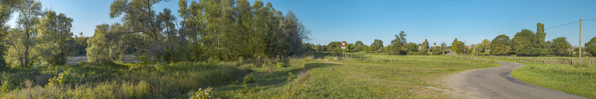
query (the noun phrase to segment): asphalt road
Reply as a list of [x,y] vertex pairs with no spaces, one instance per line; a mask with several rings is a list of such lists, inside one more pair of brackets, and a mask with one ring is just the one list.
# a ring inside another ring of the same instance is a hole
[[587,98],[574,95],[562,92],[541,87],[525,83],[514,78],[509,74],[513,70],[523,66],[517,63],[502,62],[498,62],[501,66],[492,68],[480,69],[468,71],[453,75],[450,77],[445,79],[448,87],[452,88],[451,92],[454,98],[471,99],[485,98],[492,99],[587,99]]

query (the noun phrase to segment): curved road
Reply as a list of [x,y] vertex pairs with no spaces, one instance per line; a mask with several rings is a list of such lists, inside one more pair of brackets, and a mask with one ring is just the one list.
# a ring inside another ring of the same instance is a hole
[[501,66],[492,68],[480,69],[468,71],[453,75],[445,80],[447,82],[447,86],[453,89],[447,91],[456,91],[451,93],[454,98],[471,99],[483,98],[502,99],[586,99],[586,98],[562,92],[528,84],[520,81],[512,77],[510,74],[511,71],[522,66],[521,64],[515,63],[503,62],[499,62]]

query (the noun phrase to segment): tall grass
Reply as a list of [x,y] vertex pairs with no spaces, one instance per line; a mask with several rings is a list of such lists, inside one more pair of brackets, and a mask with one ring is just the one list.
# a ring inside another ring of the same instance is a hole
[[[229,63],[187,63],[165,64],[131,64],[109,63],[83,63],[76,65],[54,66],[32,69],[15,69],[6,72],[2,80],[10,81],[12,85],[9,90],[2,94],[2,98],[20,98],[24,97],[31,98],[163,98],[188,97],[188,92],[193,91],[199,88],[204,88],[211,86],[225,85],[241,79],[245,75],[249,73],[250,69],[242,69],[237,66],[227,65]],[[59,84],[47,85],[47,80],[51,77],[57,76],[62,71],[71,71],[73,80],[65,84]],[[26,87],[21,83],[27,80],[33,80],[36,84]],[[2,83],[2,85],[9,85],[9,83]]]

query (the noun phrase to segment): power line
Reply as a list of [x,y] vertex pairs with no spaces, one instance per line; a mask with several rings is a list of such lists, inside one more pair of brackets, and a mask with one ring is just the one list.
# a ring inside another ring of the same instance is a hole
[[[544,29],[546,30],[559,27],[571,24],[579,22],[579,20],[577,21],[575,21],[567,23],[560,25],[555,26],[547,28]],[[596,19],[585,19],[582,21],[595,20],[596,20]]]

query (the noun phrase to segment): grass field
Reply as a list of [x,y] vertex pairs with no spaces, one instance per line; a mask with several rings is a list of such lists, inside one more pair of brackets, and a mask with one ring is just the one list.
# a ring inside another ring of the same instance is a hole
[[195,96],[204,95],[226,98],[247,98],[251,99],[274,98],[384,98],[451,98],[440,91],[427,88],[432,87],[445,89],[442,79],[456,73],[468,70],[499,66],[499,64],[484,60],[473,58],[452,57],[446,56],[403,56],[378,54],[351,53],[343,60],[336,60],[327,53],[315,53],[309,57],[244,60],[229,62],[184,63],[168,64],[126,64],[105,62],[95,63],[81,63],[76,65],[54,66],[29,69],[13,69],[2,74],[0,90],[3,98],[27,97],[32,98],[160,98],[187,98]]
[[554,63],[552,59],[570,59],[579,60],[578,57],[519,57],[516,58],[512,57],[497,57],[493,56],[491,57],[481,57],[483,58],[491,60],[514,62],[513,60],[516,59],[518,63],[522,63],[524,66],[517,69],[510,74],[515,78],[519,80],[530,84],[564,92],[571,94],[582,96],[590,98],[596,98],[596,65],[592,63],[592,66],[588,66],[587,60],[596,59],[592,57],[587,57],[581,58],[585,61],[582,66],[574,65],[570,65],[567,63],[560,64],[555,61]]
[[448,75],[467,70],[498,66],[498,64],[482,60],[463,60],[455,57],[439,56],[402,56],[375,54],[368,54],[356,53],[344,60],[335,60],[330,57],[325,57],[326,61],[322,59],[318,60],[314,59],[305,61],[303,66],[297,65],[293,65],[286,68],[269,71],[267,69],[255,70],[254,74],[256,79],[256,83],[250,83],[245,86],[239,83],[225,86],[215,87],[223,97],[232,98],[332,98],[369,98],[373,97],[378,98],[451,98],[440,93],[442,92],[425,88],[430,86],[433,87],[444,88],[441,80]]

